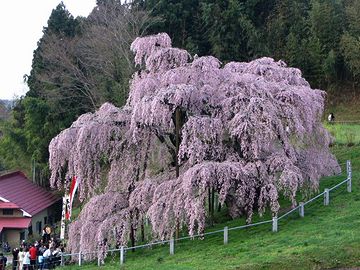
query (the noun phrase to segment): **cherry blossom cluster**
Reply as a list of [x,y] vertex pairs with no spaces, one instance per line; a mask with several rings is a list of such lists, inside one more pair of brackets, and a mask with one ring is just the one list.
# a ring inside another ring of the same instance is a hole
[[[284,62],[265,57],[246,63],[231,62],[224,65],[213,56],[192,57],[184,50],[171,47],[171,40],[166,33],[138,38],[130,45],[135,55],[135,64],[140,65],[140,70],[133,75],[128,101],[122,109],[107,103],[94,113],[85,114],[52,140],[49,148],[50,154],[51,184],[60,188],[68,186],[68,179],[75,175],[80,181],[80,197],[87,202],[79,218],[70,224],[69,245],[71,251],[88,251],[97,248],[102,255],[108,244],[127,245],[130,232],[135,234],[144,220],[149,220],[154,239],[172,238],[177,228],[186,228],[191,235],[204,232],[208,213],[206,206],[209,190],[217,192],[220,204],[225,205],[232,217],[245,216],[249,223],[255,211],[261,214],[267,210],[276,215],[280,208],[279,197],[284,195],[296,206],[296,195],[302,190],[304,194],[317,190],[320,177],[340,173],[340,168],[336,160],[329,150],[330,136],[321,123],[325,95],[323,91],[311,88],[298,69],[287,67]],[[176,146],[176,112],[180,112],[180,146]],[[175,172],[176,163],[180,165],[178,178]]]

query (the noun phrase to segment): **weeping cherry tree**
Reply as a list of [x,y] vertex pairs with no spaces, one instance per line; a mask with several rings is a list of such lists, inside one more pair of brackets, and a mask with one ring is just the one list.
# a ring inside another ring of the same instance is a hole
[[106,102],[96,112],[82,115],[72,125],[53,139],[49,147],[52,186],[66,189],[72,176],[76,176],[79,182],[80,198],[86,203],[78,218],[69,225],[69,251],[85,253],[96,250],[104,257],[108,245],[128,245],[129,239],[134,242],[139,229],[144,226],[144,219],[149,219],[152,232],[152,240],[172,238],[177,230],[186,229],[190,235],[204,232],[208,215],[207,202],[209,191],[218,194],[219,202],[226,207],[233,218],[244,215],[249,223],[255,211],[262,215],[266,210],[276,215],[279,210],[279,195],[288,198],[295,207],[297,193],[308,194],[318,189],[320,177],[340,173],[340,167],[329,150],[330,136],[321,123],[325,95],[323,91],[311,88],[298,69],[287,67],[283,61],[276,62],[270,58],[260,58],[249,63],[231,62],[224,65],[213,56],[193,57],[185,50],[172,47],[170,38],[166,33],[138,38],[131,45],[139,71],[132,76],[129,97],[125,106],[120,109]]

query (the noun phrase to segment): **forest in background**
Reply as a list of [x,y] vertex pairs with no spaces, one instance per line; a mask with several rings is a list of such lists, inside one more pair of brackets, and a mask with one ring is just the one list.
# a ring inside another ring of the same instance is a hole
[[106,101],[120,107],[126,102],[131,75],[136,69],[129,46],[136,37],[161,32],[167,32],[173,40],[173,46],[186,49],[193,55],[214,55],[225,64],[231,61],[249,61],[262,56],[269,56],[277,60],[284,60],[288,65],[301,69],[305,78],[310,82],[312,87],[326,90],[333,95],[342,95],[345,87],[356,94],[360,77],[360,1],[354,0],[177,0],[136,0],[129,4],[123,4],[118,0],[98,0],[95,8],[88,17],[72,17],[62,2],[53,10],[33,55],[32,70],[25,78],[30,89],[25,96],[15,101],[10,114],[1,119],[0,162],[1,170],[21,169],[34,178],[38,184],[48,186],[48,147],[50,140],[62,130],[70,126],[73,121],[83,113],[95,111]]

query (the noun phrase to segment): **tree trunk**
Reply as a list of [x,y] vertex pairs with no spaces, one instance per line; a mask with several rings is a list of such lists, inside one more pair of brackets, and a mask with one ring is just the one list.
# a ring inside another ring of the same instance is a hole
[[[131,246],[134,247],[135,245],[135,235],[133,225],[131,225],[130,234]],[[132,251],[135,252],[135,250],[133,247]]]
[[142,218],[141,227],[141,241],[144,242],[145,242],[145,234],[144,225],[144,221]]
[[215,190],[216,189],[212,188],[212,198],[211,209],[211,213],[212,219],[214,219],[214,215],[215,203]]
[[179,236],[180,232],[179,220],[177,218],[176,227],[175,239],[178,239],[180,235]]
[[209,213],[209,217],[211,217],[211,190],[209,186],[208,193],[208,205]]

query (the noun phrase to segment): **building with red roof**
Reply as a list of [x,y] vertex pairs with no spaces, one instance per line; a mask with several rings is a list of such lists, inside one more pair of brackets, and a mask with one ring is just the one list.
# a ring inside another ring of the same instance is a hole
[[30,235],[35,238],[39,238],[45,225],[50,225],[61,219],[61,198],[31,182],[21,171],[11,173],[0,176],[0,242],[8,242],[11,247],[19,246],[20,240],[26,240]]

